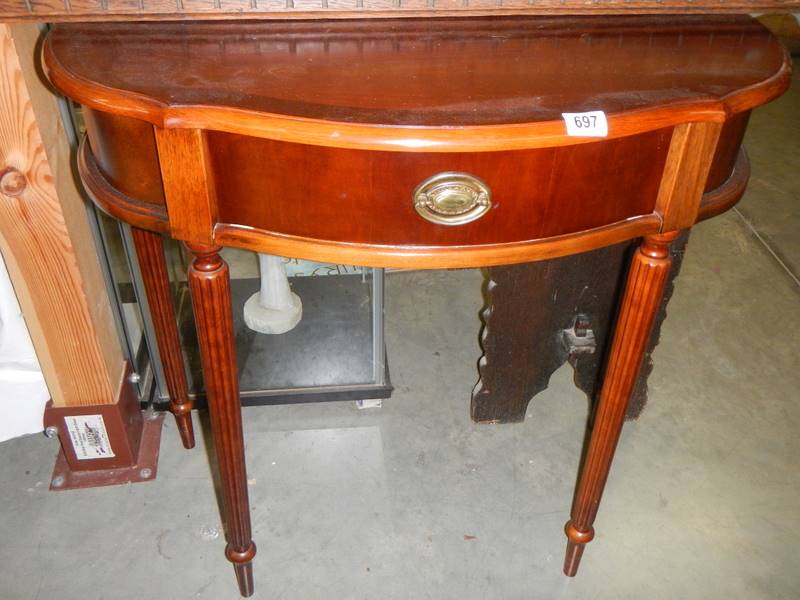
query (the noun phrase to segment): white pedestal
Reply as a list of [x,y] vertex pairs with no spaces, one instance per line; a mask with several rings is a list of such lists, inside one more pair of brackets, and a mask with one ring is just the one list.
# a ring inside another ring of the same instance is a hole
[[258,254],[261,277],[260,291],[252,295],[246,302],[243,310],[245,323],[252,330],[267,334],[280,334],[291,330],[298,324],[302,316],[302,303],[299,297],[290,290],[284,264],[281,257],[264,254]]

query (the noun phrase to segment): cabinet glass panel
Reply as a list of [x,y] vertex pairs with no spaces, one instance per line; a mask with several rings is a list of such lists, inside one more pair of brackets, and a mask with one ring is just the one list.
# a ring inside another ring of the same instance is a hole
[[[221,252],[230,268],[233,316],[235,331],[242,403],[251,404],[377,398],[387,397],[391,390],[388,380],[383,338],[383,270],[281,258],[278,262],[286,272],[290,291],[303,303],[301,317],[295,326],[283,333],[264,333],[250,327],[245,317],[245,303],[255,295],[251,302],[260,303],[261,278],[258,254],[227,248]],[[185,278],[185,268],[188,260],[183,249],[171,244],[168,251],[168,262],[177,281],[176,300],[191,392],[203,402],[203,384],[195,330]]]

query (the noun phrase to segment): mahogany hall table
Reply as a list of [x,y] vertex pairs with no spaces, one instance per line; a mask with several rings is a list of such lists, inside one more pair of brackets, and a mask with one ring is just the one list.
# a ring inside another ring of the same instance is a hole
[[669,245],[680,231],[731,206],[742,194],[750,171],[740,147],[750,110],[778,96],[789,85],[789,57],[774,37],[749,17],[628,17],[491,18],[273,22],[57,25],[43,45],[43,65],[52,84],[86,108],[87,137],[79,150],[79,174],[97,206],[132,226],[175,416],[186,448],[194,444],[189,402],[160,234],[182,240],[194,257],[188,273],[222,489],[227,558],[233,562],[242,595],[253,593],[251,532],[227,264],[218,254],[222,246],[314,260],[383,267],[446,268],[511,264],[570,255],[642,237],[631,262],[598,403],[567,529],[566,574],[574,576],[594,522],[631,393],[670,264]]

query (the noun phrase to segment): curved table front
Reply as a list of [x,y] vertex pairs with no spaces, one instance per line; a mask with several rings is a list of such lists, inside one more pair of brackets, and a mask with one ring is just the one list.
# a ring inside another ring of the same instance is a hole
[[242,595],[251,595],[253,556],[227,267],[218,253],[222,245],[272,254],[361,265],[439,268],[511,264],[573,254],[640,237],[644,239],[632,260],[590,438],[569,522],[565,573],[574,576],[593,525],[631,392],[670,265],[668,246],[678,232],[733,205],[743,193],[749,170],[740,148],[750,110],[781,94],[789,83],[788,57],[775,38],[749,17],[523,17],[371,21],[58,25],[43,46],[43,65],[53,85],[86,108],[87,137],[78,156],[81,179],[96,205],[132,225],[175,415],[186,447],[194,445],[189,402],[159,233],[184,241],[194,257],[189,278],[223,491],[228,559],[234,563]]

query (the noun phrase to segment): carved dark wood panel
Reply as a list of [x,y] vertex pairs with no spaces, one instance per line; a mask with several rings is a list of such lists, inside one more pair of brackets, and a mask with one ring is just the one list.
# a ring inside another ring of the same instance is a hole
[[[473,393],[471,415],[476,422],[510,423],[524,420],[529,400],[546,388],[552,373],[568,360],[574,368],[576,385],[593,403],[602,385],[601,375],[615,318],[614,309],[617,305],[631,251],[638,243],[633,241],[574,256],[547,261],[488,269],[485,285],[486,304],[482,316],[484,323],[480,341],[484,352],[479,365],[480,379]],[[644,363],[637,378],[634,395],[628,407],[627,418],[638,418],[647,401],[647,379],[653,367],[651,355],[659,340],[660,331],[689,236],[687,230],[671,245],[672,267],[656,322],[649,340]],[[589,352],[565,340],[564,331],[572,328],[578,315],[586,317],[594,339],[595,351]]]

